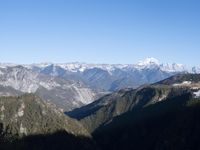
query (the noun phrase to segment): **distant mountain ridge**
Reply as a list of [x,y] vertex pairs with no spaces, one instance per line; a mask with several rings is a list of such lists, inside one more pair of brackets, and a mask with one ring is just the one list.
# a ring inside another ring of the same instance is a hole
[[142,85],[154,83],[162,80],[174,75],[182,73],[200,73],[200,67],[190,67],[186,65],[176,64],[177,63],[170,64],[166,64],[160,63],[157,59],[153,58],[147,58],[146,60],[140,61],[136,64],[96,64],[78,63],[80,62],[72,63],[51,63],[29,64],[20,65],[14,64],[0,64],[0,85],[3,87],[11,87],[10,93],[0,93],[2,95],[12,95],[13,92],[16,96],[16,91],[22,92],[35,93],[45,100],[51,100],[60,107],[67,111],[77,108],[92,102],[101,96],[107,93],[117,91],[121,89],[128,88],[136,88]]
[[136,88],[143,84],[153,83],[162,80],[178,73],[200,73],[200,67],[194,66],[192,67],[185,65],[175,63],[171,64],[167,63],[161,63],[156,59],[151,57],[141,61],[136,64],[91,64],[75,62],[76,63],[43,63],[37,64],[23,65],[23,66],[36,72],[42,73],[48,75],[60,77],[70,80],[80,81],[84,83],[93,89],[103,91],[113,91],[125,88],[130,87]]
[[[149,57],[135,64],[103,64],[83,63],[79,62],[65,63],[42,63],[28,64],[24,64],[4,63],[0,63],[0,68],[5,68],[9,66],[15,66],[20,65],[30,69],[37,69],[35,68],[42,70],[46,68],[47,67],[52,66],[59,67],[67,71],[72,72],[84,72],[85,70],[97,68],[107,71],[111,72],[115,70],[116,69],[121,69],[125,70],[130,69],[136,69],[140,70],[141,69],[155,67],[155,66],[159,67],[162,71],[171,72],[177,72],[184,71],[190,73],[200,73],[200,66],[192,66],[176,63],[171,63],[173,64],[167,63],[161,63],[158,59],[151,57]],[[56,72],[57,70],[55,69],[54,71]]]
[[[128,70],[133,69],[140,70],[146,68],[159,67],[162,71],[171,72],[177,72],[184,71],[190,73],[200,73],[200,66],[193,66],[185,65],[177,63],[171,63],[173,64],[165,63],[160,63],[160,61],[152,57],[149,57],[135,64],[98,64],[82,63],[78,62],[66,63],[41,63],[37,64],[23,65],[26,66],[28,68],[38,68],[43,69],[47,67],[52,65],[63,69],[70,72],[83,72],[86,70],[97,68],[100,69],[107,71],[111,73],[115,70],[117,69]],[[56,71],[56,70],[57,69],[53,70]],[[8,65],[10,64],[5,64]]]

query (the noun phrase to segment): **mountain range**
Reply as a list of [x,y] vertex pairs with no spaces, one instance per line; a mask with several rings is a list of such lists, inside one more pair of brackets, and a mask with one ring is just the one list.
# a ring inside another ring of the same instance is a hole
[[176,149],[180,150],[191,149],[198,149],[200,145],[199,145],[198,141],[200,130],[199,126],[200,122],[199,118],[200,114],[200,74],[182,74],[180,75],[176,75],[162,81],[153,84],[142,86],[136,89],[125,89],[109,94],[90,104],[67,113],[68,115],[77,119],[91,132],[93,137],[102,149],[136,149],[147,150],[145,149],[155,150],[164,149],[169,150]]
[[200,73],[200,67],[190,67],[186,65],[178,64],[174,63],[172,64],[168,64],[160,63],[157,59],[153,58],[146,58],[144,61],[140,61],[136,64],[128,64],[124,65],[120,64],[95,64],[77,63],[55,64],[48,63],[40,64],[34,64],[25,66],[33,70],[44,74],[56,76],[68,79],[81,81],[93,89],[104,91],[113,91],[118,90],[123,88],[132,87],[136,88],[143,84],[153,83],[159,81],[175,74],[184,72],[191,73]]
[[194,93],[191,95],[195,95],[194,91],[198,91],[200,88],[200,74],[183,74],[181,75],[176,75],[162,81],[158,82],[154,84],[142,86],[136,89],[130,88],[120,90],[104,96],[92,103],[82,107],[66,113],[68,115],[81,121],[84,126],[91,132],[95,131],[99,127],[110,122],[114,118],[123,114],[130,111],[140,109],[156,103],[170,99],[174,97],[182,95],[184,93]]
[[17,64],[0,64],[0,86],[9,90],[0,93],[2,96],[11,95],[19,95],[23,93],[34,93],[42,98],[47,101],[51,101],[59,107],[63,109],[63,111],[71,111],[72,109],[80,107],[88,104],[94,101],[104,95],[121,89],[128,88],[136,88],[142,85],[147,84],[154,83],[180,73],[200,73],[200,67],[191,67],[184,65],[174,63],[172,64],[166,64],[160,63],[157,59],[153,58],[148,58],[142,61],[141,61],[136,64],[128,64],[124,65],[120,64],[97,64],[75,63],[66,63],[60,64],[52,63],[30,64],[19,65]]
[[[0,149],[7,150],[19,149],[25,150],[30,149],[34,150],[39,149],[83,149],[87,150],[94,149],[100,150],[115,149],[148,149],[152,150],[163,149],[198,149],[198,133],[200,133],[200,123],[198,117],[200,114],[199,110],[200,88],[200,76],[198,67],[189,67],[178,64],[160,64],[155,58],[149,58],[134,65],[99,65],[75,63],[59,64],[36,64],[26,65],[0,64]],[[186,138],[190,135],[192,135],[190,139]],[[180,132],[176,131],[180,127]]]
[[0,149],[5,150],[11,150],[16,149],[25,150],[48,149],[52,150],[59,149],[68,149],[73,150],[79,149],[90,150],[94,149],[101,150],[105,150],[109,149],[114,150],[126,149],[157,150],[163,149],[170,150],[176,149],[181,150],[187,149],[191,150],[200,148],[199,142],[200,124],[199,118],[200,114],[200,74],[190,74],[179,74],[155,83],[141,86],[137,88],[126,88],[105,95],[90,104],[66,113],[66,115],[53,103],[44,101],[35,94],[23,94],[20,96],[6,96],[0,97]]

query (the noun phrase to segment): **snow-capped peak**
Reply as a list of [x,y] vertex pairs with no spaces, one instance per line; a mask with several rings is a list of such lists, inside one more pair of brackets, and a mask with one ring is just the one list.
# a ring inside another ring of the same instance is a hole
[[159,60],[156,59],[152,57],[149,57],[143,60],[138,62],[138,65],[141,66],[154,65],[159,65],[160,64]]
[[[35,64],[23,64],[22,66],[31,70],[35,68],[39,68],[40,71],[46,69],[47,67],[51,67],[49,68],[52,69],[53,73],[51,73],[51,75],[55,75],[58,73],[57,70],[58,69],[62,69],[66,71],[71,72],[77,73],[77,72],[81,73],[87,70],[96,68],[101,69],[108,72],[110,74],[111,74],[117,69],[124,70],[122,71],[131,70],[136,70],[149,69],[160,68],[160,70],[167,72],[181,72],[196,73],[200,73],[200,67],[195,66],[193,67],[181,64],[173,63],[163,63],[159,62],[156,58],[150,57],[147,58],[135,64],[92,64],[76,62],[66,63],[51,63],[51,62]],[[0,68],[6,68],[10,66],[17,66],[17,64],[0,63]]]
[[160,66],[163,71],[174,72],[178,72],[189,71],[189,69],[187,68],[188,67],[182,64],[179,64],[175,63],[171,64],[167,63],[168,64],[163,64]]

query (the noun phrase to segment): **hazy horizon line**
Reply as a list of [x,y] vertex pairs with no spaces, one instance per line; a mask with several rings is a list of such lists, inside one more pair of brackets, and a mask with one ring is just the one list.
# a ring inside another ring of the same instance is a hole
[[23,62],[25,63],[19,62],[15,62],[9,61],[5,62],[5,61],[2,62],[0,61],[1,66],[2,65],[29,65],[46,64],[83,64],[100,65],[136,65],[140,63],[141,61],[145,61],[148,58],[153,58],[159,61],[159,66],[160,65],[165,64],[176,64],[180,65],[193,66],[200,66],[200,64],[196,64],[192,65],[193,64],[188,64],[176,62],[164,62],[160,61],[161,60],[153,57],[146,57],[146,58],[138,60],[132,63],[114,63],[98,62],[94,62],[78,61],[61,61],[63,62],[55,61],[46,61],[30,62]]

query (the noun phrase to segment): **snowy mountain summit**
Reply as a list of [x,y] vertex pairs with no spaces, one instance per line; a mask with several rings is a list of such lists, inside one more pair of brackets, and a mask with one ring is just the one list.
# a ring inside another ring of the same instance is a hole
[[[52,68],[53,71],[54,69],[54,73],[57,69],[55,68],[60,68],[66,71],[71,72],[78,72],[82,73],[88,70],[95,69],[100,69],[108,72],[112,74],[112,72],[114,72],[119,69],[122,70],[126,71],[131,69],[134,70],[140,70],[146,68],[151,68],[153,67],[160,68],[160,70],[168,72],[181,72],[196,73],[200,73],[200,67],[194,66],[190,66],[177,63],[171,63],[173,64],[167,63],[163,63],[158,60],[158,59],[151,57],[149,57],[145,59],[138,62],[139,63],[131,64],[100,64],[82,63],[78,62],[66,63],[42,63],[38,64],[24,65],[28,68],[31,69],[36,68],[40,70],[44,70],[46,67],[46,70]],[[4,67],[6,66],[4,65],[3,65]]]
[[167,78],[176,74],[183,73],[200,73],[200,67],[192,67],[185,65],[174,63],[171,64],[167,63],[162,63],[158,60],[152,57],[149,57],[135,64],[90,64],[77,62],[71,63],[50,63],[28,64],[23,65],[11,64],[4,64],[0,63],[0,85],[2,89],[10,89],[11,93],[0,91],[2,95],[12,95],[12,93],[18,93],[22,92],[35,93],[39,96],[46,100],[53,101],[56,105],[60,106],[66,110],[70,110],[84,105],[90,103],[103,94],[125,88],[136,88],[144,84],[148,84],[156,82]]
[[160,64],[159,60],[156,59],[152,57],[149,57],[143,60],[144,61],[139,61],[138,64],[139,66],[143,66],[154,65],[159,65]]
[[171,63],[173,64],[167,63],[161,63],[158,59],[151,57],[149,57],[141,61],[139,61],[136,65],[138,69],[140,69],[152,67],[156,67],[163,71],[168,72],[176,72],[193,73],[200,73],[200,67],[195,66],[191,66],[177,63]]

